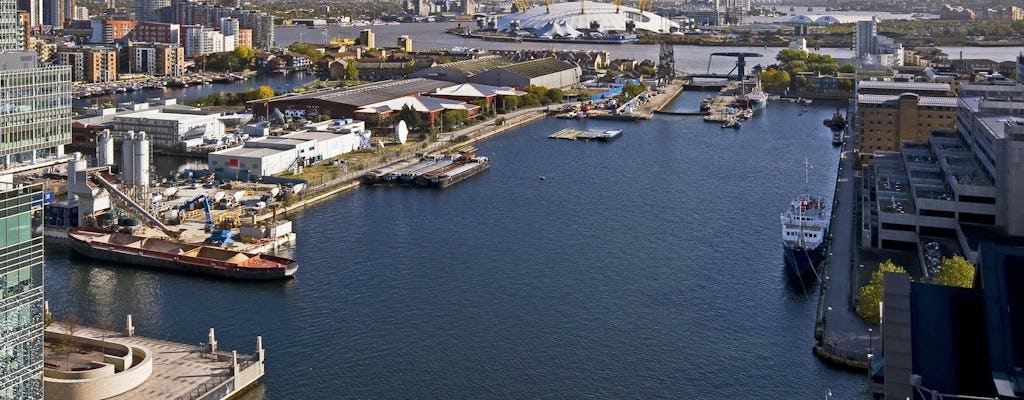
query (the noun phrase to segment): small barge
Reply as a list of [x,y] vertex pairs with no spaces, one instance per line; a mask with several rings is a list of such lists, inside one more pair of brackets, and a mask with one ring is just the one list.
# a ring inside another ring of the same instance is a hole
[[424,174],[417,177],[416,182],[417,186],[445,188],[461,181],[489,168],[489,159],[485,157],[474,157],[471,155],[463,155],[460,159],[447,166]]
[[254,253],[247,253],[209,246],[185,243],[166,239],[144,237],[92,228],[74,228],[68,231],[68,238],[72,249],[77,253],[87,257],[101,260],[152,268],[188,273],[193,273],[224,278],[251,280],[271,280],[292,278],[298,267],[298,263],[294,260],[286,258]]

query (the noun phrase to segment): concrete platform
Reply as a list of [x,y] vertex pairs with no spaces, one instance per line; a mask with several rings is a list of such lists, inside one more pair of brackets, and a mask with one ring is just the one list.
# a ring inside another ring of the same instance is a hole
[[[261,337],[257,337],[257,350],[255,355],[241,355],[234,351],[224,352],[217,349],[216,340],[212,328],[207,338],[196,338],[205,342],[200,346],[137,336],[129,336],[123,333],[80,326],[73,331],[75,336],[148,349],[154,357],[152,374],[141,384],[109,399],[123,400],[148,399],[225,399],[238,393],[258,381],[264,374],[264,351]],[[47,329],[56,332],[65,333],[65,326],[55,323]],[[132,326],[127,332],[135,331]]]

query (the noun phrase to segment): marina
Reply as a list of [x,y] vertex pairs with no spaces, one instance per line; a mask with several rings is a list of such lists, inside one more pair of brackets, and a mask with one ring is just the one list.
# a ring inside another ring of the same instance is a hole
[[[266,398],[429,398],[434,397],[495,398],[492,388],[517,398],[579,397],[581,387],[597,398],[737,398],[750,394],[725,375],[701,373],[707,370],[761,371],[751,381],[765,398],[819,398],[828,389],[844,398],[867,398],[862,376],[828,368],[811,353],[816,291],[788,283],[779,235],[779,211],[805,186],[798,180],[804,157],[823,169],[839,160],[826,128],[793,117],[802,106],[784,102],[744,124],[758,139],[719,134],[720,128],[691,117],[662,116],[635,123],[545,118],[475,144],[475,154],[500,161],[502,167],[487,170],[486,179],[467,179],[443,191],[386,190],[363,187],[287,214],[302,240],[277,254],[302,262],[296,279],[248,285],[135,269],[112,269],[105,263],[66,255],[68,249],[47,249],[47,289],[57,310],[76,310],[88,323],[107,313],[134,313],[144,334],[186,339],[215,325],[223,342],[248,343],[250,339],[238,333],[259,332],[272,347],[290,349],[273,357],[274,365],[299,365],[310,359],[336,359],[322,368],[275,368],[264,378]],[[572,154],[543,138],[560,129],[597,130],[624,129],[614,146],[573,146]],[[667,110],[696,109],[704,92],[685,92]],[[835,175],[813,174],[809,186],[817,192],[830,193]],[[830,116],[835,106],[813,104],[807,116],[818,122]],[[388,251],[366,251],[367,234],[393,243]],[[620,241],[612,250],[605,243],[623,232],[635,232],[639,240]],[[638,159],[659,173],[647,175],[635,173]],[[508,201],[509,188],[527,188],[513,201]],[[586,207],[537,207],[541,204],[582,204]],[[739,236],[742,241],[706,239]],[[723,214],[723,208],[746,211]],[[673,236],[672,246],[659,239]],[[463,262],[468,253],[478,262]]]

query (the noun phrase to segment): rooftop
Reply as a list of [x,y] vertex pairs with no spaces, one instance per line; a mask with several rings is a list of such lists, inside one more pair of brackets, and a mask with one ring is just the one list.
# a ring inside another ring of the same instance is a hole
[[533,78],[576,68],[576,66],[567,62],[558,60],[554,58],[542,58],[508,65],[501,67],[501,69],[530,78]]
[[260,158],[276,154],[282,151],[282,150],[270,148],[257,148],[237,147],[210,153],[213,154],[226,156]]
[[[881,104],[895,106],[901,95],[888,95],[866,94],[859,94],[857,97],[858,104]],[[918,106],[925,106],[955,108],[957,107],[957,98],[953,97],[918,96]]]
[[443,64],[436,67],[453,70],[469,76],[475,75],[495,68],[511,64],[511,62],[500,56],[493,55]]
[[192,121],[212,119],[216,119],[216,115],[209,114],[179,113],[167,110],[151,109],[144,111],[127,113],[123,114],[117,114],[114,118],[122,118],[145,119],[155,120],[176,121]]
[[952,90],[948,83],[911,82],[876,81],[865,80],[858,83],[860,89],[898,90],[903,91],[932,91],[951,92]]
[[345,104],[360,107],[404,96],[426,93],[438,88],[451,86],[451,82],[421,78],[377,82],[346,88],[334,88],[318,90],[302,93],[292,93],[274,97],[266,100],[252,100],[249,104],[280,101],[317,100]]

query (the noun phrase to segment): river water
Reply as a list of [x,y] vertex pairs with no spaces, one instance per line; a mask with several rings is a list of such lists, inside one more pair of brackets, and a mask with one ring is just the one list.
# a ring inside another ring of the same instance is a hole
[[[833,112],[833,104],[815,104],[802,116],[800,105],[776,101],[739,130],[726,130],[695,117],[663,116],[638,123],[544,119],[480,143],[478,152],[493,159],[491,169],[443,191],[402,188],[363,188],[330,199],[293,216],[299,244],[286,252],[302,265],[294,281],[266,283],[243,283],[114,267],[69,255],[62,246],[47,246],[46,295],[58,316],[73,312],[90,325],[108,315],[115,322],[132,312],[139,335],[196,343],[205,341],[207,329],[216,326],[221,348],[252,352],[256,335],[263,335],[269,361],[263,383],[245,399],[575,398],[820,398],[829,390],[839,398],[867,398],[865,376],[832,369],[811,355],[817,287],[791,284],[784,273],[778,216],[794,195],[804,189],[804,159],[811,162],[810,190],[831,196],[839,154],[821,121]],[[545,136],[564,127],[625,130],[620,140],[608,143],[555,140]],[[694,109],[704,93],[684,93],[672,109]]]
[[[192,343],[205,342],[207,329],[216,326],[221,348],[252,352],[256,335],[263,335],[268,357],[267,376],[245,399],[430,398],[820,398],[829,390],[839,399],[869,398],[865,376],[829,368],[811,354],[817,287],[793,284],[784,275],[778,216],[793,195],[803,190],[804,159],[812,163],[810,190],[831,195],[839,153],[822,123],[836,105],[818,102],[802,114],[800,105],[777,101],[739,130],[724,130],[697,117],[663,116],[637,123],[545,119],[478,144],[481,153],[492,158],[492,169],[444,191],[398,188],[364,188],[330,199],[293,216],[299,245],[284,252],[301,263],[297,278],[287,282],[241,283],[122,268],[73,256],[60,245],[47,246],[46,293],[57,316],[75,313],[88,325],[133,314],[138,334]],[[501,48],[603,48],[618,58],[657,58],[657,46],[516,44],[484,42],[443,35],[444,23],[374,27],[379,43],[391,43],[397,35],[413,33],[417,49],[459,46]],[[309,75],[265,76],[238,85],[211,85],[163,93],[183,99],[266,84],[281,90],[312,79]],[[547,134],[565,127],[624,130],[622,138],[609,144],[546,139]],[[677,66],[688,71],[705,71],[713,47],[676,46]],[[1010,59],[1017,49],[964,49],[966,58]],[[693,110],[705,93],[688,91],[670,109]],[[298,40],[301,27],[278,29],[278,41]],[[354,36],[361,28],[335,28],[328,35]],[[712,71],[728,71],[733,61],[713,60]],[[772,58],[778,49],[728,48],[732,51],[759,51]],[[143,92],[110,99],[145,98],[153,95]],[[849,50],[825,49],[828,53],[845,58]],[[158,172],[179,167],[166,159]]]

